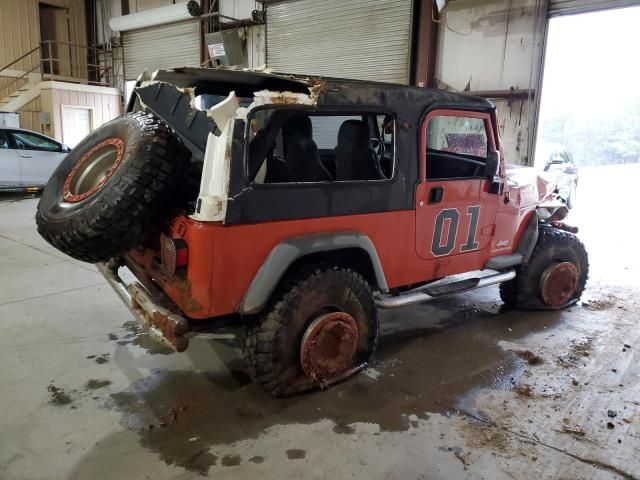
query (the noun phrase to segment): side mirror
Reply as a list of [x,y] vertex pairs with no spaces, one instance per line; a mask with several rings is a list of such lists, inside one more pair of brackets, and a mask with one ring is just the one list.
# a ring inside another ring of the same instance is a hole
[[61,152],[64,153],[68,153],[72,150],[66,145],[62,144],[61,147]]
[[485,177],[491,179],[492,179],[496,176],[498,176],[500,163],[500,155],[499,151],[495,150],[491,150],[488,152],[487,159],[485,169]]

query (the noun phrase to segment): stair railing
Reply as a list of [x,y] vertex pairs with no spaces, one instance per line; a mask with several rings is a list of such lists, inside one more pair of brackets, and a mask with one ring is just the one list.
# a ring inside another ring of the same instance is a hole
[[[118,83],[117,75],[114,71],[114,59],[113,50],[86,46],[63,41],[45,40],[36,47],[0,69],[0,77],[14,77],[11,81],[4,85],[0,86],[0,100],[10,96],[29,82],[29,75],[38,73],[38,79],[59,80],[67,82],[112,87]],[[10,67],[27,62],[27,70],[20,69],[20,75],[3,75]],[[64,48],[68,54],[66,58],[62,58],[60,53]],[[69,73],[64,76],[59,72]]]

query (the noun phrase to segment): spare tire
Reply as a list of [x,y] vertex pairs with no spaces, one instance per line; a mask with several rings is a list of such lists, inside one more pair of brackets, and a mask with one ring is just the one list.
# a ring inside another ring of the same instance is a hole
[[77,259],[92,263],[106,260],[143,243],[153,233],[157,232],[175,213],[176,208],[181,202],[189,164],[190,152],[162,121],[150,113],[136,112],[124,115],[102,126],[83,139],[59,165],[47,183],[37,208],[36,219],[38,230],[42,237],[59,250]]

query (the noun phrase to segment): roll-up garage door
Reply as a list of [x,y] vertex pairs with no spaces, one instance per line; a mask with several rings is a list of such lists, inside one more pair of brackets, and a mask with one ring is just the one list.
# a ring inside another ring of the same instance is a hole
[[602,10],[640,5],[640,1],[636,0],[554,0],[550,0],[549,5],[549,16],[555,16],[573,14]]
[[181,22],[122,32],[122,41],[124,53],[125,74],[126,80],[134,80],[146,69],[150,72],[160,69],[187,66],[199,66],[200,60],[199,26],[198,21],[190,20]]
[[281,72],[373,80],[402,83],[408,83],[410,54],[412,6],[412,0],[284,0],[267,4],[267,64],[273,71]]

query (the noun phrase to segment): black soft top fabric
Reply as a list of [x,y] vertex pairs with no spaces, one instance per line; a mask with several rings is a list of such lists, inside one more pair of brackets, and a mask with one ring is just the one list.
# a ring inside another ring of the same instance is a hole
[[370,107],[378,110],[382,107],[392,111],[401,111],[403,115],[416,120],[420,118],[424,112],[435,107],[440,108],[465,109],[487,111],[493,108],[492,103],[486,99],[465,94],[398,84],[324,77],[316,77],[278,73],[268,73],[238,70],[185,67],[158,71],[155,79],[176,85],[181,88],[196,88],[196,94],[215,94],[226,95],[233,89],[239,97],[252,97],[254,92],[262,90],[283,91],[309,94],[309,87],[318,88],[318,107]]
[[420,150],[420,125],[425,115],[434,108],[482,111],[491,111],[494,107],[488,100],[462,94],[402,85],[364,81],[218,69],[180,68],[156,72],[155,79],[182,88],[195,88],[195,94],[227,95],[232,90],[240,97],[252,97],[254,92],[262,90],[311,94],[317,98],[317,107],[285,104],[273,105],[272,108],[297,108],[328,112],[332,111],[358,113],[367,112],[391,114],[396,120],[395,139],[395,170],[391,179],[375,181],[291,183],[261,185],[252,183],[245,167],[249,155],[245,148],[246,122],[240,119],[235,120],[229,188],[229,198],[225,220],[226,225],[385,212],[415,209],[415,188],[419,181],[419,165],[423,154]]

